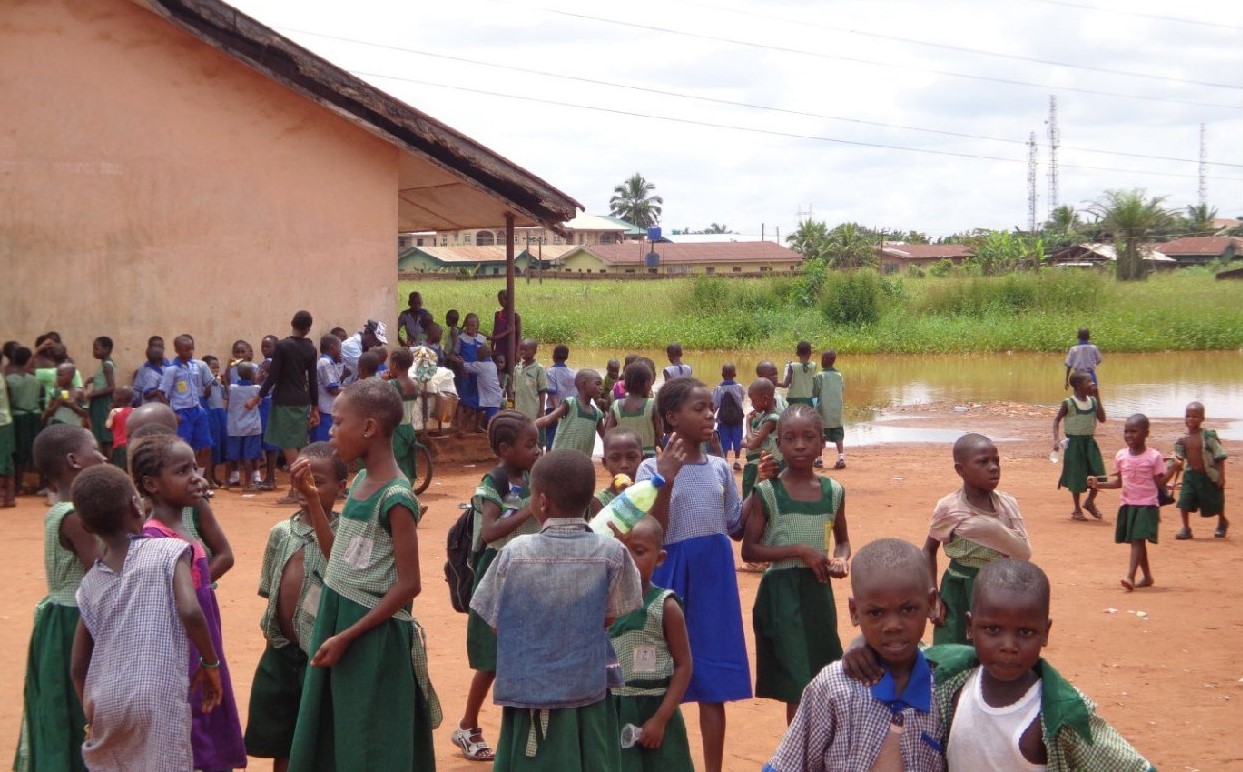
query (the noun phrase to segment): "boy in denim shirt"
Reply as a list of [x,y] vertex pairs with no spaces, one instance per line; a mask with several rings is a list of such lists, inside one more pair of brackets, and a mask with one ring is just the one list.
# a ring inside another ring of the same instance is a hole
[[582,517],[594,493],[595,477],[591,460],[576,450],[560,449],[543,456],[532,469],[530,505],[542,531],[514,539],[500,554],[473,594],[471,606],[497,633],[497,666],[493,700],[504,709],[494,768],[497,772],[520,769],[565,772],[613,772],[621,767],[618,717],[608,701],[607,669],[611,652],[607,628],[614,620],[642,606],[641,579],[631,556],[620,541],[593,533]]

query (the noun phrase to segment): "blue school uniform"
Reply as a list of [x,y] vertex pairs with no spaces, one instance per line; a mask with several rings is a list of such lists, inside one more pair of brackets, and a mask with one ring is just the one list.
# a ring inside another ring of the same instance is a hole
[[202,399],[202,405],[208,415],[208,420],[212,441],[212,465],[218,465],[224,463],[226,459],[227,429],[227,411],[224,396],[224,390],[222,385],[213,379],[208,395]]

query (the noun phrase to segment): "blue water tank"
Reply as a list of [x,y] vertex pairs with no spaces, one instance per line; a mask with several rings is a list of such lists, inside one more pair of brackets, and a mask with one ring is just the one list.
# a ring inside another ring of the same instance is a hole
[[658,226],[655,226],[647,228],[647,236],[649,241],[654,242],[659,242],[662,238],[662,229]]
[[645,266],[649,268],[655,268],[659,266],[660,258],[659,254],[653,250],[645,256]]

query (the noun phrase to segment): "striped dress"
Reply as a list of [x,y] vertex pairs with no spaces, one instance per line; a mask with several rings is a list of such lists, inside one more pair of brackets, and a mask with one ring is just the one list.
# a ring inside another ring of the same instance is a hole
[[588,403],[585,407],[575,395],[560,400],[566,407],[566,414],[558,421],[552,449],[570,448],[578,450],[591,457],[594,452],[597,433],[597,428],[604,419],[604,414],[596,405]]
[[656,408],[656,400],[648,397],[639,411],[628,411],[624,409],[624,399],[615,401],[610,409],[616,421],[616,426],[630,428],[637,432],[641,440],[643,457],[647,458],[655,456],[656,442],[656,435],[653,416]]

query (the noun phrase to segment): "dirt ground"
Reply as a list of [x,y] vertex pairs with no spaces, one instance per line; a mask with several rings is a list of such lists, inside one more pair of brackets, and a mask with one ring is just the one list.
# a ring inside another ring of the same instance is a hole
[[[1112,543],[1116,491],[1101,494],[1105,522],[1071,522],[1069,494],[1055,490],[1059,470],[1048,462],[1051,409],[1008,403],[973,406],[931,405],[895,414],[898,425],[969,429],[1016,440],[1002,444],[1002,489],[1018,497],[1032,540],[1035,560],[1051,575],[1054,624],[1046,656],[1061,673],[1098,703],[1101,714],[1162,769],[1243,769],[1243,662],[1243,520],[1227,539],[1213,539],[1211,521],[1193,522],[1194,541],[1175,542],[1178,514],[1171,507],[1164,510],[1160,544],[1149,548],[1157,586],[1127,594],[1118,585],[1126,567],[1127,547]],[[442,573],[446,532],[487,465],[442,464],[422,501],[431,507],[420,529],[423,588],[414,610],[428,631],[432,680],[444,706],[445,722],[436,732],[440,770],[480,770],[488,767],[464,760],[448,739],[461,710],[470,674],[465,661],[465,617],[452,611]],[[879,446],[848,449],[849,468],[834,474],[845,486],[851,541],[857,547],[880,536],[897,536],[922,544],[933,503],[958,485],[945,444]],[[40,531],[45,508],[35,497],[24,497],[16,510],[2,510],[8,541],[8,559],[0,563],[0,652],[0,694],[9,695],[0,705],[0,758],[10,758],[18,734],[23,676],[34,605],[45,592]],[[256,594],[257,577],[268,528],[291,512],[272,503],[279,493],[244,499],[239,493],[221,492],[213,504],[236,553],[236,565],[219,586],[226,645],[241,711],[245,715],[252,674],[264,643],[257,626],[263,604]],[[784,707],[771,701],[750,700],[729,705],[726,770],[756,770],[766,761],[785,730]],[[1230,442],[1227,499],[1239,513],[1242,442]],[[1168,454],[1182,427],[1179,421],[1155,424],[1150,444]],[[1107,461],[1122,445],[1120,421],[1112,418],[1097,434]],[[840,635],[853,638],[846,607],[848,583],[835,583]],[[748,619],[760,576],[739,573],[744,618]],[[500,711],[489,703],[481,716],[487,739],[496,741]],[[685,707],[697,761],[699,737],[695,706]],[[255,760],[252,768],[269,769],[267,761]]]

